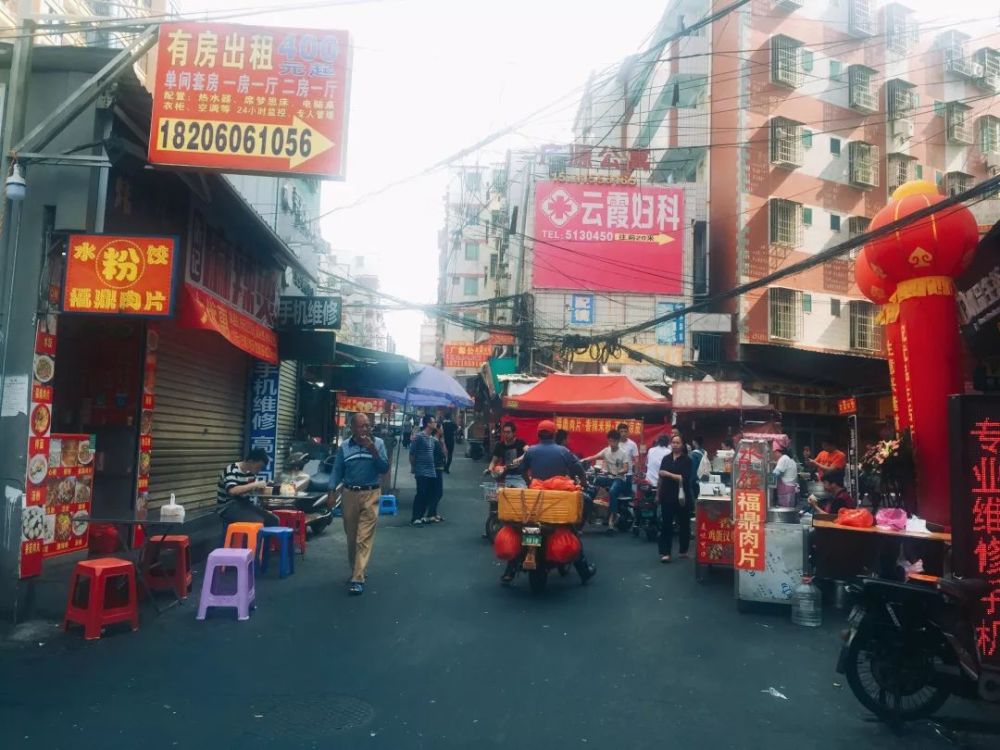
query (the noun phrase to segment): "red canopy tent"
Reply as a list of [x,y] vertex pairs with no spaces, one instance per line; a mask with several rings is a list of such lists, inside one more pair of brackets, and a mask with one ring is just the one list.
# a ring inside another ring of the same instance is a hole
[[556,373],[550,375],[523,393],[503,398],[505,421],[512,421],[517,427],[518,435],[530,444],[535,442],[537,425],[542,419],[556,419],[558,425],[565,425],[570,434],[568,444],[571,450],[584,456],[593,454],[606,445],[606,432],[620,421],[642,420],[642,436],[633,434],[633,440],[646,447],[652,444],[658,435],[669,429],[670,400],[624,375],[573,375]]

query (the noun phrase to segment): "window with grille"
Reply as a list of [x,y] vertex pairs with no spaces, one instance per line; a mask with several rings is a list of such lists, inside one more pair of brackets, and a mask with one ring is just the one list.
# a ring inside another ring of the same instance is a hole
[[944,177],[944,189],[946,194],[950,196],[957,195],[966,191],[971,187],[973,176],[960,172],[947,172]]
[[915,159],[902,154],[889,154],[887,166],[889,187],[890,193],[903,184],[916,178],[913,170]]
[[849,74],[849,106],[857,110],[868,112],[878,111],[878,97],[875,85],[875,79],[876,71],[863,65],[851,65],[848,70]]
[[696,332],[692,334],[692,347],[695,353],[695,361],[705,363],[718,363],[722,361],[722,336],[716,333]]
[[[864,234],[868,231],[870,224],[870,219],[862,216],[850,216],[847,221],[847,230],[848,240],[852,240]],[[863,246],[858,246],[851,249],[848,258],[853,261],[857,259],[863,249]]]
[[870,302],[853,300],[849,302],[850,314],[850,347],[854,349],[874,352],[882,349],[881,327],[876,323],[876,305]]
[[897,55],[905,55],[918,42],[918,25],[913,21],[912,10],[897,4],[892,4],[885,7],[885,23],[886,45],[888,50]]
[[889,81],[887,85],[887,100],[889,119],[896,119],[904,118],[911,115],[916,106],[916,89],[914,85],[902,79],[897,78]]
[[466,206],[465,213],[465,222],[466,226],[478,226],[480,222],[480,208],[477,206]]
[[849,33],[858,36],[873,36],[876,32],[876,18],[872,0],[851,0],[849,15],[848,27]]
[[771,120],[771,162],[778,165],[789,167],[800,167],[803,162],[803,154],[802,123],[778,117]]
[[802,292],[772,286],[769,290],[769,330],[770,338],[791,341],[800,339],[803,326]]
[[976,62],[981,66],[983,72],[981,82],[986,88],[1000,92],[1000,50],[989,48],[982,48],[975,55]]
[[489,275],[494,278],[497,276],[498,266],[498,253],[491,253],[490,258]]
[[949,102],[946,106],[946,121],[948,140],[954,143],[970,145],[972,141],[966,119],[966,114],[970,107],[960,102]]
[[850,181],[856,185],[868,187],[878,187],[878,179],[879,151],[877,147],[871,144],[859,141],[849,143],[849,163]]
[[982,153],[987,153],[1000,154],[1000,118],[990,115],[980,117],[979,123],[980,129],[980,138],[979,145]]
[[802,223],[802,206],[798,203],[782,199],[771,199],[769,203],[770,223],[770,240],[772,244],[794,247],[801,245],[803,232]]
[[800,62],[802,43],[790,37],[778,35],[771,38],[771,77],[773,83],[794,88],[798,87],[802,81],[802,74]]
[[478,243],[472,242],[466,242],[464,246],[465,252],[465,259],[471,261],[477,261],[479,258],[479,247]]

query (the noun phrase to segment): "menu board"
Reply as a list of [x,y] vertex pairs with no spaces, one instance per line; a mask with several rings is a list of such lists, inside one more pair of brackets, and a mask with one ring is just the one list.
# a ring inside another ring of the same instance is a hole
[[724,500],[710,500],[699,500],[696,505],[696,562],[701,565],[714,565],[732,567],[734,560],[732,505]]
[[88,521],[93,491],[94,459],[96,448],[96,436],[88,434],[51,434],[49,443],[48,470],[44,487],[45,505],[43,548],[43,557],[48,558],[87,548]]

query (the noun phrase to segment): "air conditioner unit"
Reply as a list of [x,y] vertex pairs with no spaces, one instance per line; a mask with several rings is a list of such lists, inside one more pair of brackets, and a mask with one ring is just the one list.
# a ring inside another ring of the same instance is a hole
[[903,118],[892,121],[892,132],[893,136],[901,138],[911,138],[914,136],[915,126],[913,120],[904,118]]
[[982,64],[978,63],[971,63],[971,77],[976,78],[982,78],[985,72]]

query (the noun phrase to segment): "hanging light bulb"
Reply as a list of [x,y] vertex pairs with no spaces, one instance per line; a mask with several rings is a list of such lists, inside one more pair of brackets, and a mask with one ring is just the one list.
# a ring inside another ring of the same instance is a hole
[[6,197],[12,201],[21,201],[25,198],[26,190],[26,182],[20,171],[19,164],[15,161],[12,166],[11,174],[6,178]]

